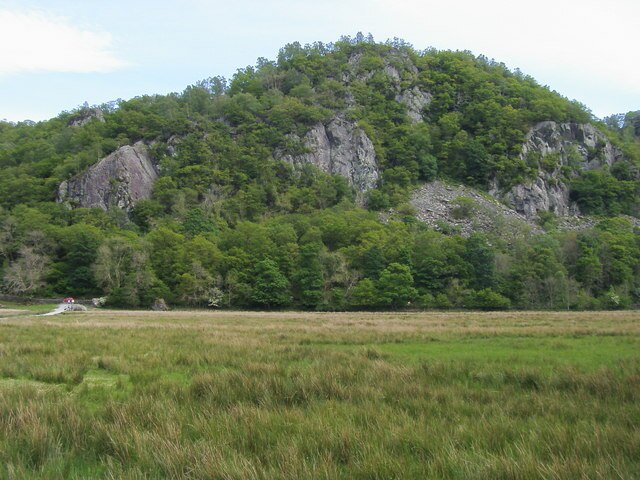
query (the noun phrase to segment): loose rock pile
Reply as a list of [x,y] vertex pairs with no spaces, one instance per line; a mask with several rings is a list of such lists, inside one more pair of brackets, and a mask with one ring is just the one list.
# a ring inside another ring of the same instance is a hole
[[540,231],[539,227],[524,216],[509,208],[488,196],[484,196],[472,189],[461,185],[449,185],[437,180],[424,185],[413,193],[410,203],[416,210],[416,217],[435,229],[443,231],[447,230],[467,236],[476,231],[487,231],[509,224],[516,228],[524,228],[535,231]]

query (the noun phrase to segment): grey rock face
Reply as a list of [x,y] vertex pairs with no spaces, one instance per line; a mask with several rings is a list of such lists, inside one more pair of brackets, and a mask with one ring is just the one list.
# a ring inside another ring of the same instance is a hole
[[550,182],[546,175],[542,175],[537,177],[534,183],[528,184],[521,184],[514,187],[506,196],[507,203],[518,212],[524,215],[528,218],[536,218],[539,211],[549,211],[561,216],[574,215],[579,213],[577,206],[570,202],[568,187],[562,181]]
[[578,208],[570,199],[566,179],[577,174],[581,171],[598,168],[604,165],[611,165],[623,157],[622,152],[610,143],[606,136],[590,124],[562,123],[547,121],[538,124],[528,132],[520,158],[529,164],[533,159],[542,163],[549,155],[547,165],[553,165],[552,169],[539,167],[536,177],[528,183],[517,185],[505,194],[500,193],[499,180],[490,191],[495,197],[500,197],[517,211],[530,218],[535,218],[539,211],[550,211],[562,216],[579,214]]
[[339,117],[335,117],[326,125],[318,123],[301,139],[308,152],[300,155],[283,155],[281,159],[295,165],[308,164],[313,164],[326,173],[343,175],[356,190],[363,192],[376,186],[379,176],[379,172],[373,144],[366,134],[354,123]]
[[405,91],[395,97],[397,101],[404,104],[407,108],[407,112],[409,117],[413,123],[417,123],[423,121],[422,113],[425,107],[428,106],[432,99],[432,95],[419,89],[418,87],[414,87]]
[[[406,106],[408,116],[414,124],[423,121],[422,113],[424,109],[432,100],[431,94],[422,90],[415,84],[418,78],[418,69],[407,54],[396,50],[391,50],[385,58],[382,71],[391,81],[392,87],[395,91],[395,99]],[[346,72],[343,76],[343,82],[348,84],[352,80],[367,82],[372,79],[378,70],[362,70],[359,65],[363,55],[357,52],[348,59],[351,72]],[[347,95],[347,105],[351,106],[355,103],[349,91]]]
[[74,127],[80,127],[85,125],[95,119],[100,122],[105,122],[104,115],[101,109],[97,108],[86,108],[73,117],[69,120],[68,125]]
[[[610,165],[622,158],[622,152],[611,144],[605,135],[592,125],[588,124],[564,123],[558,123],[549,121],[539,123],[528,132],[522,153],[523,158],[531,151],[540,152],[543,157],[550,154],[559,154],[563,165],[570,165],[583,170],[596,168],[605,164]],[[580,157],[570,158],[572,146]]]
[[139,142],[132,146],[123,146],[91,167],[84,173],[60,184],[58,192],[58,202],[64,202],[73,207],[96,207],[105,210],[115,207],[129,211],[138,200],[150,198],[153,185],[158,175],[144,143]]

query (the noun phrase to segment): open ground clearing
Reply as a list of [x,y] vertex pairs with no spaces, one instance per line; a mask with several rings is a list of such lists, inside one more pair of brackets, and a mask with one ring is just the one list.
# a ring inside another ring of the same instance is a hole
[[640,478],[640,312],[408,313],[118,312],[102,310],[49,317],[0,315],[0,444],[0,478],[266,478],[522,478]]

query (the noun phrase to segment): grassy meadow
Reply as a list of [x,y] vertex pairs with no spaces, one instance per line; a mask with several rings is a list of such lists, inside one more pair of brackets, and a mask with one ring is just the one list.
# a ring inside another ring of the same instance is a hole
[[0,479],[147,479],[170,478],[203,479],[391,479],[395,478],[500,479],[640,479],[640,312],[538,313],[357,313],[135,312],[94,311],[39,318],[27,312],[0,313],[0,466]]

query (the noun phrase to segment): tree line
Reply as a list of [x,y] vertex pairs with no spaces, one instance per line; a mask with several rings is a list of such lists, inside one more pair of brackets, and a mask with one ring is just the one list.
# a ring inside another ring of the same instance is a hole
[[348,199],[330,208],[304,213],[272,216],[259,222],[244,220],[231,227],[220,221],[213,210],[195,206],[145,232],[131,220],[95,209],[44,211],[22,205],[2,217],[0,232],[0,253],[3,259],[4,288],[14,294],[46,296],[67,293],[83,297],[106,295],[112,306],[147,307],[158,297],[174,305],[231,308],[296,308],[321,310],[431,308],[469,308],[482,309],[533,308],[565,309],[626,308],[639,301],[640,237],[628,219],[606,218],[592,228],[576,231],[553,230],[536,234],[525,226],[506,225],[489,233],[476,232],[467,238],[432,230],[409,215],[398,213],[386,223],[379,222],[377,214],[356,207]]

